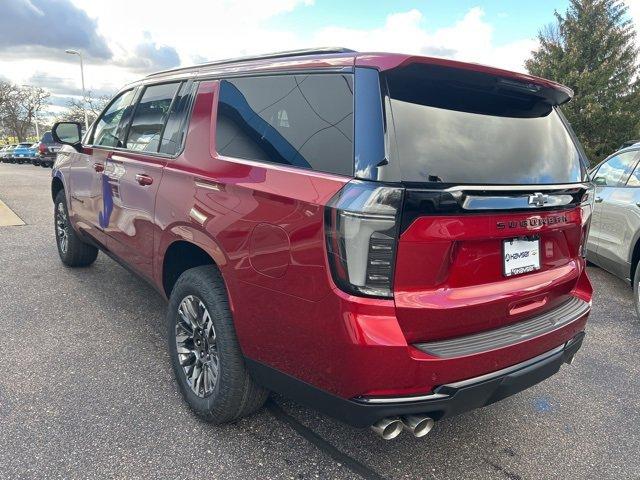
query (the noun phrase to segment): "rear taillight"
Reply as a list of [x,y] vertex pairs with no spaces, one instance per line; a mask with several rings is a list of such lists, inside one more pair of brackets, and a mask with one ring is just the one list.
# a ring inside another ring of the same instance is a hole
[[589,232],[594,203],[595,191],[593,186],[590,186],[583,195],[580,206],[581,210],[582,229],[580,243],[579,252],[582,257],[586,257],[587,239]]
[[38,151],[42,154],[48,153],[47,152],[47,148],[45,144],[41,143],[38,146]]
[[334,281],[340,289],[348,293],[359,295],[388,298],[393,296],[393,279],[400,215],[404,189],[355,180],[345,185],[332,199],[326,207],[325,216],[325,228],[328,258]]

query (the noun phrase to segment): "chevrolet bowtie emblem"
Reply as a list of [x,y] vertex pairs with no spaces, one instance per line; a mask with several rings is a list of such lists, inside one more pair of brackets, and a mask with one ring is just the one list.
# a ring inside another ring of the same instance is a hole
[[529,205],[533,205],[535,206],[542,207],[547,203],[548,199],[548,195],[543,194],[539,192],[529,195],[528,200]]

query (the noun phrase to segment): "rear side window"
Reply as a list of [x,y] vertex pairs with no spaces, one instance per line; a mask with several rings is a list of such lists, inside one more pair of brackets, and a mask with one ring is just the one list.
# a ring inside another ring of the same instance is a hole
[[556,109],[529,91],[525,86],[483,74],[440,67],[411,65],[391,72],[386,75],[389,92],[402,180],[410,182],[437,182],[463,184],[552,184],[582,182],[587,178],[580,153],[567,127]]
[[640,187],[640,165],[637,165],[632,174],[629,177],[627,181],[626,186],[631,187]]
[[307,74],[257,77],[222,80],[220,86],[216,135],[216,149],[219,154],[226,156],[281,164],[345,175],[353,175],[353,81],[351,75],[331,74]]
[[187,118],[191,101],[191,93],[195,84],[187,82],[183,83],[169,115],[161,140],[160,152],[170,155],[176,155],[180,150],[185,136],[186,130]]
[[134,90],[129,90],[118,95],[101,115],[98,121],[94,132],[93,141],[93,145],[112,147],[122,147],[124,144],[124,132],[120,122],[131,108],[134,95]]
[[614,155],[604,163],[600,167],[594,177],[593,182],[599,186],[616,186],[626,177],[633,166],[637,153],[635,150]]
[[146,88],[135,110],[127,138],[126,147],[131,150],[138,151],[157,152],[160,144],[160,138],[174,98],[180,84],[176,83],[164,84],[150,86]]

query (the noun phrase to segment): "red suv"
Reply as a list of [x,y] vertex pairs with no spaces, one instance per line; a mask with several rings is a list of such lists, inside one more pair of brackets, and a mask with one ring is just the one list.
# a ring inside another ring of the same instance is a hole
[[230,60],[153,74],[120,90],[82,140],[78,123],[56,123],[54,139],[64,144],[53,170],[52,190],[58,251],[65,266],[88,266],[100,249],[153,284],[168,300],[168,344],[179,388],[194,412],[215,423],[231,421],[259,409],[272,390],[357,426],[370,426],[384,438],[393,438],[405,428],[422,437],[437,420],[498,401],[555,374],[580,349],[593,292],[585,270],[584,254],[593,196],[586,172],[584,153],[558,107],[571,98],[572,90],[548,80],[473,64],[402,54],[359,53],[343,49],[321,49]]

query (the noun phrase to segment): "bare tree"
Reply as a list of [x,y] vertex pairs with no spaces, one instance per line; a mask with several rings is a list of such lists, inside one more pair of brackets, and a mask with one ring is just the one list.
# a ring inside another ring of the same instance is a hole
[[9,100],[15,89],[15,85],[5,81],[0,81],[0,136],[4,138],[12,135],[5,118]]
[[10,93],[15,87],[14,85],[8,82],[4,81],[0,81],[0,110],[1,112],[3,106],[8,99]]
[[49,93],[40,87],[21,87],[11,84],[6,84],[1,86],[0,117],[3,127],[16,137],[19,141],[26,139],[28,132],[33,126],[34,119],[38,111],[42,111],[48,104]]
[[94,122],[97,117],[107,104],[111,97],[106,95],[95,97],[90,90],[86,95],[86,99],[72,99],[67,102],[67,110],[60,114],[57,118],[58,121],[75,121],[84,124],[84,113],[86,107],[88,119],[90,124]]

